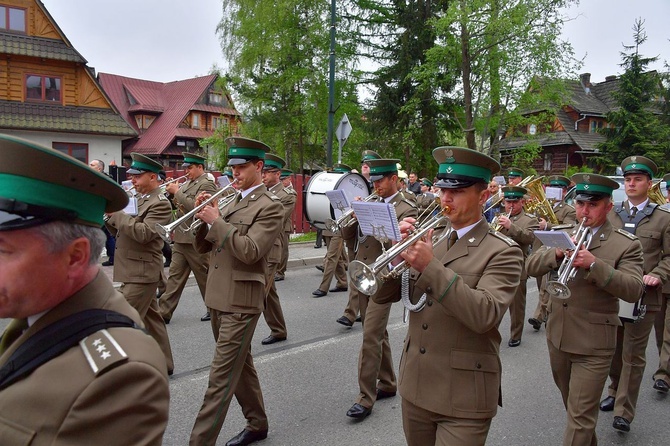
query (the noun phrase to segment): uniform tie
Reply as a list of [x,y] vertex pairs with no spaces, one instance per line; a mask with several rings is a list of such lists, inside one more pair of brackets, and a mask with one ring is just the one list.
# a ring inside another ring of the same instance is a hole
[[10,345],[14,342],[19,338],[28,327],[27,319],[13,319],[7,327],[0,340],[0,356],[10,347]]
[[634,207],[631,208],[631,213],[630,211],[629,219],[632,220],[636,215],[638,211],[638,208],[634,206]]
[[457,231],[453,230],[449,236],[448,244],[447,247],[450,248],[451,248],[458,239],[458,236]]

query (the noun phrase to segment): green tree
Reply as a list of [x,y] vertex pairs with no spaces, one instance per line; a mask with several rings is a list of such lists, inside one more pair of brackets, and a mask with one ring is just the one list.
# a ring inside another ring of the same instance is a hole
[[656,99],[662,94],[660,77],[655,71],[647,72],[647,67],[658,59],[654,57],[644,57],[640,52],[640,47],[647,39],[642,20],[637,18],[633,27],[633,45],[624,46],[621,65],[625,71],[620,77],[619,89],[611,94],[619,106],[606,115],[609,126],[601,130],[607,140],[597,146],[601,153],[595,160],[609,174],[628,156],[639,155],[647,156],[661,166],[666,166],[666,154],[668,150],[668,125],[659,120],[661,109]]

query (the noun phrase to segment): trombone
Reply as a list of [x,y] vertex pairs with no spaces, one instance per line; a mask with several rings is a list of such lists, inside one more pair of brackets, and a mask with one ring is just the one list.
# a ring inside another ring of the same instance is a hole
[[577,240],[576,247],[570,256],[565,256],[559,268],[557,280],[547,282],[546,291],[553,297],[561,299],[567,299],[572,295],[567,283],[575,278],[577,271],[573,264],[582,245],[588,250],[593,234],[590,227],[583,227],[587,218],[584,217],[577,230],[575,237]]
[[[405,259],[395,267],[393,271],[388,274],[381,274],[387,267],[395,257],[422,238],[431,230],[439,226],[446,224],[450,227],[450,222],[447,215],[451,210],[450,206],[445,206],[440,213],[433,216],[416,228],[406,239],[399,243],[394,245],[388,250],[381,254],[372,265],[368,265],[358,260],[351,262],[349,266],[349,275],[353,286],[362,293],[368,295],[372,295],[376,293],[379,288],[381,282],[400,277],[404,271],[411,267]],[[447,239],[451,229],[444,231],[438,238],[433,241],[434,245],[441,243],[445,239]]]
[[191,218],[207,205],[208,205],[220,196],[230,188],[237,182],[237,178],[235,180],[209,197],[209,198],[175,221],[167,225],[156,224],[156,230],[163,240],[169,242],[171,233],[183,223],[187,221]]
[[[341,229],[350,225],[355,221],[353,208],[351,208],[346,211],[342,213],[338,219],[336,220],[329,218],[325,221],[325,225],[327,230],[334,233],[339,231]],[[363,202],[367,202],[377,198],[378,196],[376,192],[374,192],[363,199],[362,200]]]

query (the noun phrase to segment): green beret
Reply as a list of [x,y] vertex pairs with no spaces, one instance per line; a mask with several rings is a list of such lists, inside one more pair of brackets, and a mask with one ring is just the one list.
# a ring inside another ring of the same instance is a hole
[[503,186],[502,190],[505,200],[518,200],[523,198],[527,194],[527,190],[523,187],[515,186]]
[[377,181],[381,179],[386,175],[391,174],[397,174],[398,170],[397,163],[400,161],[397,159],[371,159],[365,163],[368,164],[370,168],[370,181]]
[[476,183],[483,182],[488,183],[491,179],[493,172],[497,172],[501,169],[499,163],[492,158],[480,152],[465,148],[448,146],[443,147],[439,147],[433,150],[433,156],[439,165],[437,177],[439,181],[435,185],[440,188],[448,188],[452,189],[459,188],[468,187]]
[[580,173],[572,175],[571,179],[575,184],[576,193],[575,198],[576,200],[585,201],[596,201],[612,195],[612,191],[619,188],[619,183],[605,176],[588,173]]
[[250,161],[259,160],[264,160],[266,153],[270,151],[269,146],[259,141],[248,138],[240,137],[227,137],[224,142],[228,145],[228,165],[238,165],[246,163]]
[[187,167],[191,165],[192,164],[197,164],[206,165],[207,158],[206,157],[201,155],[184,152],[182,154],[184,158],[184,160],[182,164],[183,167]]
[[158,162],[144,155],[137,153],[131,153],[132,162],[130,167],[127,171],[128,174],[134,175],[138,175],[147,172],[155,173],[157,174],[163,169],[162,165]]
[[287,163],[280,157],[270,153],[265,154],[265,162],[262,170],[276,170],[274,169],[281,170]]
[[58,151],[24,139],[0,134],[0,231],[22,229],[58,220],[98,227],[103,226],[103,214],[122,210],[128,204],[128,197],[125,191],[110,178],[75,159]]
[[625,158],[621,164],[622,171],[624,176],[628,174],[643,174],[647,175],[651,178],[657,173],[658,169],[657,165],[651,160],[643,156],[632,156]]

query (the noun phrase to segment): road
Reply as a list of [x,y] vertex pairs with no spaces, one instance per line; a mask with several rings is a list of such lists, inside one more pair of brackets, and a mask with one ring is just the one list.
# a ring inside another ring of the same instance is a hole
[[[289,333],[287,341],[268,346],[261,345],[260,340],[270,333],[262,317],[251,345],[262,388],[270,424],[268,438],[259,445],[338,445],[346,443],[387,446],[405,444],[402,428],[399,396],[378,402],[367,419],[359,423],[344,415],[357,396],[357,363],[362,331],[359,322],[350,330],[336,323],[346,304],[347,293],[331,293],[320,299],[311,298],[311,292],[318,287],[322,275],[311,266],[288,269],[286,280],[277,283]],[[509,336],[509,315],[501,322],[503,375],[503,404],[493,421],[487,444],[495,446],[524,445],[561,445],[565,414],[558,390],[551,377],[544,328],[538,333],[529,326],[525,329],[521,346],[514,348],[507,347]],[[168,329],[173,348],[176,368],[171,380],[171,404],[170,419],[164,441],[165,446],[179,446],[187,444],[189,433],[203,397],[214,344],[209,325],[198,320],[204,309],[196,287],[189,285]],[[668,441],[668,399],[651,388],[651,376],[658,362],[653,333],[647,351],[649,360],[638,404],[638,412],[630,433],[622,434],[611,429],[612,413],[600,413],[597,432],[600,445],[666,445]],[[395,304],[388,327],[396,368],[407,326],[402,323],[402,307]],[[222,445],[245,426],[239,405],[233,400],[217,444]],[[537,289],[534,278],[528,282],[528,315],[537,303]]]

